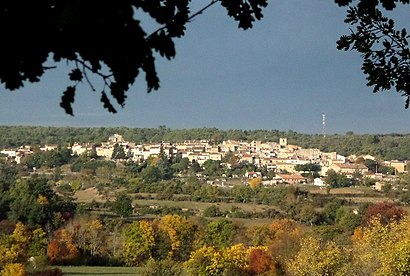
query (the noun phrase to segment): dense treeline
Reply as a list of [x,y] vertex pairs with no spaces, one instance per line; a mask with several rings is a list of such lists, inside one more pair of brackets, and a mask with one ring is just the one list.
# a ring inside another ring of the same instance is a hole
[[235,129],[225,130],[220,130],[216,128],[172,129],[162,126],[155,128],[100,127],[87,128],[59,127],[15,126],[0,126],[0,148],[17,147],[23,145],[35,145],[52,144],[67,145],[76,142],[85,142],[100,143],[106,141],[110,135],[117,133],[123,135],[127,141],[139,143],[159,142],[163,141],[176,142],[187,140],[194,140],[207,139],[217,143],[227,139],[250,141],[254,140],[278,142],[280,137],[288,137],[288,143],[298,145],[304,148],[318,148],[323,151],[328,152],[335,151],[343,155],[358,154],[369,154],[387,160],[393,159],[404,160],[410,159],[410,134],[364,134],[360,135],[349,132],[343,135],[337,134],[328,135],[324,138],[318,134],[303,134],[292,131],[266,130],[239,130]]

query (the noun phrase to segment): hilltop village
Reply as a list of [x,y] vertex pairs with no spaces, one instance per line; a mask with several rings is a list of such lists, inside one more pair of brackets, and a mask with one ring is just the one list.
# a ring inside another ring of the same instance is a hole
[[[201,166],[209,160],[222,162],[220,161],[225,160],[221,165],[229,168],[238,164],[252,164],[256,171],[248,171],[243,175],[231,175],[231,177],[262,178],[263,185],[272,185],[280,183],[299,184],[311,182],[317,186],[324,187],[333,183],[326,183],[325,177],[329,170],[343,175],[349,179],[360,177],[375,180],[375,189],[380,189],[387,182],[391,183],[398,179],[398,174],[407,173],[407,161],[391,160],[378,160],[372,155],[359,155],[343,156],[335,152],[322,152],[318,149],[308,148],[302,148],[297,145],[288,144],[287,138],[280,138],[278,142],[244,141],[227,140],[217,144],[207,140],[191,141],[186,141],[179,143],[170,143],[166,142],[149,144],[139,144],[128,142],[120,134],[114,134],[109,137],[108,141],[97,145],[89,143],[74,143],[68,148],[71,154],[78,156],[92,152],[98,157],[107,160],[141,163],[148,159],[164,154],[168,159],[186,158],[191,165],[195,163]],[[30,146],[22,146],[15,149],[2,149],[0,153],[6,158],[19,164],[22,159],[34,153],[35,149]],[[42,151],[50,151],[58,149],[58,145],[45,145],[36,149]],[[270,177],[262,176],[261,169],[267,172],[271,172]],[[199,172],[196,176],[202,176]]]

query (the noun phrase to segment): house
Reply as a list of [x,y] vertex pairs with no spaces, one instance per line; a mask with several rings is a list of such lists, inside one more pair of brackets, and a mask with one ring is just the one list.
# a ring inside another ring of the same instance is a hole
[[365,165],[361,164],[353,163],[343,163],[337,164],[339,163],[334,163],[328,168],[331,169],[338,173],[346,174],[347,176],[351,176],[355,173],[357,172],[363,175],[367,173],[368,173],[368,169]]
[[327,185],[324,178],[315,178],[313,184],[315,186],[322,187],[326,187]]
[[246,172],[245,175],[245,177],[250,178],[262,178],[262,176],[261,172]]
[[277,163],[276,164],[276,171],[279,172],[288,172],[293,173],[295,170],[295,164],[284,162],[279,162]]
[[188,158],[191,163],[197,162],[197,163],[201,165],[206,162],[206,161],[210,159],[210,155],[206,153],[192,153],[190,154],[189,154],[187,158]]
[[213,152],[209,153],[209,159],[213,160],[218,161],[222,160],[222,154],[218,153],[211,153]]
[[40,148],[41,151],[47,151],[56,150],[58,147],[58,145],[54,144],[46,144],[45,146]]
[[387,166],[393,167],[394,168],[396,172],[401,173],[407,172],[407,162],[405,161],[392,160],[390,161],[385,162]]
[[123,136],[118,134],[115,134],[111,135],[108,139],[109,143],[115,144],[118,143],[123,143],[126,141],[123,138]]
[[281,182],[284,183],[293,184],[306,183],[306,178],[299,174],[277,174],[277,177],[280,178]]
[[241,162],[244,162],[250,164],[254,164],[254,159],[253,155],[249,154],[241,154],[243,155],[239,158],[241,158]]

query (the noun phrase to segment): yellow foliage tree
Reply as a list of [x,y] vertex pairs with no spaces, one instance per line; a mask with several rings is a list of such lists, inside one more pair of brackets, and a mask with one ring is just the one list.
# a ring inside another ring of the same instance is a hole
[[37,203],[39,203],[41,205],[46,205],[48,204],[48,200],[47,197],[44,196],[40,194],[37,199]]
[[223,249],[221,253],[221,258],[219,261],[223,269],[237,269],[244,270],[248,268],[249,267],[248,262],[249,251],[245,247],[244,245],[240,243],[241,244],[236,244],[230,247]]
[[346,276],[346,266],[349,255],[332,241],[322,244],[316,239],[312,237],[307,237],[302,240],[300,249],[295,258],[290,261],[287,268],[290,275],[299,276],[308,276],[315,275],[319,276],[323,275]]
[[23,264],[17,263],[11,263],[6,265],[5,265],[3,269],[1,271],[1,275],[4,276],[25,276],[26,274],[25,268]]
[[25,225],[19,222],[16,225],[14,230],[12,234],[3,236],[0,241],[0,268],[4,268],[6,265],[14,263],[23,262],[27,259],[27,254],[26,249],[29,243],[31,237],[31,233],[30,233]]
[[130,266],[137,266],[151,257],[151,251],[155,243],[154,235],[154,231],[152,227],[149,222],[145,221],[136,221],[126,228],[124,232],[124,239],[123,244],[124,252],[123,252],[126,264]]
[[218,276],[225,275],[225,273],[239,271],[249,271],[249,255],[251,251],[242,244],[236,244],[223,250],[219,250],[214,247],[206,245],[191,253],[190,259],[184,263],[184,265],[189,276]]
[[30,236],[28,228],[22,223],[21,222],[17,222],[14,230],[12,234],[12,237],[15,242],[20,244],[24,245],[28,243],[30,239]]
[[158,226],[160,230],[164,232],[168,237],[171,243],[171,248],[168,253],[168,257],[178,260],[185,260],[188,258],[193,246],[196,235],[196,228],[192,221],[184,217],[177,215],[166,215],[160,219]]
[[19,257],[22,253],[23,252],[21,247],[17,244],[15,244],[13,240],[9,237],[3,237],[0,242],[0,268],[4,268],[7,264],[14,263],[18,261]]
[[250,187],[253,188],[259,187],[261,185],[262,179],[259,177],[255,177],[257,178],[252,178],[249,182]]
[[102,252],[102,245],[104,244],[104,240],[103,225],[99,219],[93,219],[93,220],[86,224],[86,234],[88,243],[87,244],[87,248],[92,256],[97,255],[97,254]]
[[353,261],[349,267],[351,274],[362,275],[410,275],[410,218],[406,217],[399,221],[392,221],[387,225],[378,217],[374,217],[370,222],[368,227],[359,228],[355,232],[352,238],[353,242],[353,247],[352,251],[353,257]]
[[204,246],[191,253],[189,260],[184,263],[186,270],[188,275],[193,276],[210,276],[219,275],[219,269],[215,269],[216,265],[214,264],[219,258],[220,254],[215,247],[211,246],[204,245]]

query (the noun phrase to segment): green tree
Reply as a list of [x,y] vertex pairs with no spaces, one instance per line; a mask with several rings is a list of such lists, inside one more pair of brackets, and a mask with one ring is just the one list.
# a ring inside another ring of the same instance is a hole
[[205,244],[219,248],[224,248],[229,246],[232,244],[235,233],[235,228],[234,224],[230,221],[225,219],[220,219],[213,221],[209,222],[205,230]]
[[46,178],[39,177],[41,178],[34,178],[18,181],[10,190],[10,210],[8,214],[9,219],[16,221],[20,221],[31,226],[36,225],[46,226],[51,228],[58,227],[59,222],[55,220],[56,216],[61,216],[63,215],[68,218],[72,215],[75,209],[75,205],[68,199],[66,200],[56,194],[51,188]]
[[188,170],[189,166],[189,159],[185,157],[183,158],[182,158],[173,164],[172,167],[173,169],[179,172],[186,172]]
[[315,172],[316,173],[320,172],[321,168],[320,165],[311,163],[307,163],[309,164],[299,164],[295,165],[295,170],[297,171],[311,173]]
[[151,184],[159,181],[162,179],[161,176],[161,172],[157,166],[153,165],[149,165],[144,169],[142,171],[140,175],[140,176],[146,184]]
[[203,214],[204,217],[219,217],[223,215],[223,211],[222,213],[219,207],[215,205],[212,205],[204,209]]
[[201,167],[200,167],[199,163],[195,162],[194,161],[189,169],[192,173],[199,173],[197,172],[201,171]]
[[172,178],[173,176],[173,170],[171,166],[171,163],[167,156],[165,154],[163,150],[162,146],[161,146],[159,158],[156,165],[157,166],[159,170],[161,175],[161,179],[166,180],[168,180]]
[[177,276],[184,275],[183,270],[183,268],[181,264],[172,260],[168,259],[156,261],[155,260],[151,258],[142,269],[141,275],[142,274],[148,276]]
[[10,162],[6,162],[5,160],[1,159],[0,160],[0,219],[4,219],[7,218],[7,213],[9,210],[10,199],[8,191],[14,185],[17,178],[17,170],[16,165]]
[[378,169],[378,162],[374,160],[369,159],[365,159],[364,161],[364,165],[371,171],[377,173],[375,172],[379,172]]
[[113,150],[112,154],[111,159],[116,160],[122,159],[126,159],[126,155],[123,147],[117,143],[116,143],[113,148]]
[[220,162],[221,161],[208,159],[203,164],[204,171],[203,174],[207,176],[217,176],[222,174],[221,170],[222,168]]
[[115,201],[113,202],[111,207],[113,212],[122,217],[128,217],[133,214],[132,213],[133,209],[132,204],[132,199],[127,193],[123,192],[118,194]]
[[330,168],[327,172],[327,174],[325,182],[329,184],[332,188],[347,187],[352,185],[353,183],[348,179],[346,175],[339,173],[338,173],[331,169]]

